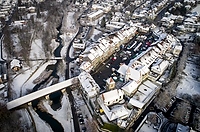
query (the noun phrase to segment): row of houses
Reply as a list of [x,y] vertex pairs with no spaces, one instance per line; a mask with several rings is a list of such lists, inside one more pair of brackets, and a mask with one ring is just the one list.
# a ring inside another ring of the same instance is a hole
[[169,4],[169,0],[165,0],[161,1],[158,2],[153,4],[154,5],[151,5],[151,1],[147,0],[144,4],[141,5],[143,6],[139,6],[141,7],[137,9],[132,15],[133,18],[144,17],[152,19],[154,19],[156,16],[160,11],[160,9],[161,11],[163,7],[168,5]]
[[83,53],[79,55],[79,57],[81,64],[80,69],[85,71],[89,72],[93,69],[94,69],[99,65],[105,61],[107,59],[120,48],[121,45],[127,43],[135,34],[137,30],[137,28],[135,27],[124,27],[123,29],[113,34],[108,35],[107,37],[101,38],[99,39],[97,44],[94,44],[89,47],[87,47]]
[[1,3],[0,14],[0,18],[3,18],[4,20],[8,20],[9,16],[11,15],[14,10],[14,9],[18,2],[17,0],[7,1],[3,0],[5,1],[1,1],[2,5]]

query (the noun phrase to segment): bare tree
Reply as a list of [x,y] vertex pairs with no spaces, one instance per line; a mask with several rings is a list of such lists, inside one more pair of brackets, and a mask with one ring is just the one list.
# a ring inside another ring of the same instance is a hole
[[5,105],[0,104],[0,129],[1,132],[23,132],[23,131],[20,127],[19,115],[15,112],[12,112],[8,110],[7,109]]

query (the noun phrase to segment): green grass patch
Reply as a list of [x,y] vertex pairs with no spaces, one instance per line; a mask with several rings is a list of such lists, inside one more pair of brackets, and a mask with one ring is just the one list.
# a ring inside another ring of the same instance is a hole
[[106,129],[113,132],[122,132],[124,130],[122,129],[116,125],[114,124],[104,123],[103,127],[101,128]]

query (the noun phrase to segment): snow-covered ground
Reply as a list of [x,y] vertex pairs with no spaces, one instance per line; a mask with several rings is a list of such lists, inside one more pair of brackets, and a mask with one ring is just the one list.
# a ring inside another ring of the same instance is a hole
[[[15,99],[25,95],[32,91],[35,85],[33,82],[46,68],[49,65],[55,64],[58,61],[54,60],[48,60],[50,59],[54,59],[53,51],[58,47],[59,43],[53,39],[49,45],[51,49],[50,51],[45,51],[45,49],[42,36],[38,35],[36,29],[31,29],[32,35],[30,41],[29,40],[31,46],[30,49],[30,55],[26,58],[30,59],[29,64],[22,62],[22,67],[19,71],[14,74],[9,76],[11,79],[11,99]],[[75,20],[78,18],[79,13],[66,11],[63,20],[62,26],[63,34],[60,36],[63,40],[63,47],[61,51],[61,56],[63,59],[63,61],[59,63],[58,68],[57,74],[59,77],[59,82],[65,81],[65,72],[66,64],[65,59],[68,47],[70,43],[77,33],[79,28]],[[68,99],[67,93],[65,93],[62,98],[61,107],[59,110],[55,111],[52,109],[47,100],[43,100],[43,104],[47,109],[50,114],[52,114],[55,119],[62,124],[65,132],[74,132],[73,116],[72,115],[70,103]],[[37,131],[52,132],[51,126],[41,119],[31,106],[28,107],[34,122]],[[11,36],[12,42],[14,42],[15,50],[19,52],[22,48],[20,44],[20,41],[17,33]],[[48,28],[48,22],[43,22],[43,18],[36,18],[36,13],[28,13],[27,16],[28,20],[32,15],[34,19],[43,24],[42,29]],[[31,120],[23,110],[20,114],[24,115],[22,121],[27,122]],[[70,57],[74,58],[73,57],[73,50],[71,47],[70,52]],[[8,58],[8,56],[3,50],[3,58]],[[64,0],[57,0],[57,2],[61,2]],[[88,115],[89,118],[92,119],[92,117]],[[52,84],[52,81],[48,82]],[[42,0],[37,0],[40,1]],[[46,13],[48,12],[43,12]]]
[[[181,81],[180,82],[177,88],[177,95],[180,96],[180,94],[185,94],[185,93],[190,95],[199,94],[200,96],[200,81],[196,79],[200,77],[199,76],[200,71],[199,66],[198,66],[192,62],[191,61],[187,61],[186,66],[183,72]],[[191,60],[191,58],[188,58],[188,60]]]
[[200,4],[199,4],[191,11],[194,12],[198,12],[196,13],[200,14]]
[[[49,104],[47,100],[43,100],[43,103],[45,107],[46,109],[47,107],[48,113],[52,114],[55,119],[62,124],[63,127],[65,132],[74,132],[73,117],[72,115],[70,103],[68,99],[67,93],[64,93],[63,97],[62,98],[62,102],[61,100],[62,107],[56,111],[53,110]],[[41,129],[38,131],[42,131],[42,129]]]
[[28,107],[29,111],[30,111],[31,115],[32,116],[35,123],[36,130],[39,132],[41,131],[46,132],[53,132],[50,126],[41,119],[38,115],[33,109],[32,107]]

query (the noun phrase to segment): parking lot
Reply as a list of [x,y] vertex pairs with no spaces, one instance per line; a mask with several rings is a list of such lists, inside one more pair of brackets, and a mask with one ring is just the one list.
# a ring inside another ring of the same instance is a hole
[[155,42],[157,39],[157,37],[153,37],[151,32],[145,36],[143,35],[137,35],[127,44],[121,46],[119,51],[115,53],[103,63],[93,72],[91,74],[94,79],[100,87],[101,89],[101,91],[105,91],[106,79],[108,79],[110,77],[116,77],[118,78],[114,81],[119,81],[119,76],[116,70],[118,70],[120,66],[120,63],[124,63],[127,64],[129,63],[131,59],[133,59],[142,52],[148,49],[149,46],[151,46],[151,43]]

